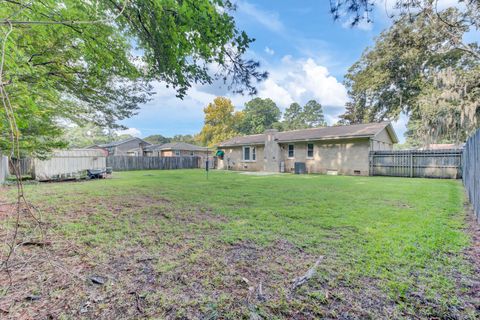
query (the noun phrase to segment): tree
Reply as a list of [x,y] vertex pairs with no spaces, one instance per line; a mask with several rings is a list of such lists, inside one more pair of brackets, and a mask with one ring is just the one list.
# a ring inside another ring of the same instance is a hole
[[439,4],[439,0],[398,0],[392,1],[393,6],[389,13],[384,0],[338,0],[334,1],[330,1],[331,13],[336,21],[343,18],[350,22],[351,26],[355,26],[363,22],[372,23],[372,13],[376,5],[379,7],[384,7],[390,17],[395,20],[407,19],[414,20],[419,15],[423,15],[428,19],[431,24],[435,24],[444,33],[445,39],[451,46],[464,51],[473,56],[475,59],[480,60],[480,54],[472,43],[466,43],[462,33],[467,29],[480,30],[480,2],[477,0],[459,0],[457,3],[462,5],[458,13],[457,17],[453,20],[445,19],[440,12]]
[[203,145],[214,146],[223,141],[233,137],[239,134],[238,126],[243,120],[243,112],[234,112],[234,107],[231,101],[224,97],[218,97],[204,109],[205,117],[204,126],[199,134],[195,139]]
[[309,100],[303,109],[303,116],[305,124],[310,128],[317,127],[326,126],[326,124],[321,104],[314,100]]
[[305,124],[303,122],[303,109],[297,102],[293,102],[285,111],[284,115],[284,119],[285,129],[288,130],[300,129],[305,127]]
[[286,110],[284,116],[284,126],[286,130],[291,130],[326,126],[323,111],[321,104],[314,100],[310,100],[303,108],[296,102],[292,103]]
[[[258,71],[258,62],[244,59],[243,55],[253,40],[236,27],[232,14],[234,7],[229,0],[187,0],[183,1],[155,0],[119,1],[115,0],[91,1],[65,0],[60,3],[54,0],[26,2],[20,1],[4,1],[0,7],[1,44],[5,46],[5,59],[2,64],[4,73],[0,75],[1,95],[9,98],[0,109],[0,132],[17,134],[17,130],[11,130],[12,114],[15,118],[19,131],[21,147],[31,152],[41,153],[62,145],[60,124],[68,121],[78,124],[93,123],[99,126],[116,127],[117,121],[132,116],[141,104],[147,101],[152,93],[150,81],[160,81],[175,88],[179,97],[183,97],[192,83],[207,84],[222,78],[234,92],[256,93],[255,82],[265,78],[267,73]],[[10,134],[0,135],[0,149],[10,149],[12,143]],[[210,72],[212,63],[218,66],[216,73]],[[142,52],[138,57],[134,52]]]
[[180,134],[176,134],[178,135],[174,135],[171,139],[172,142],[183,142],[191,144],[197,144],[198,142],[196,141],[194,136],[189,134],[184,135]]
[[281,112],[273,100],[269,99],[254,98],[245,104],[245,107],[243,111],[243,120],[241,124],[240,131],[245,134],[254,134],[263,133],[267,129],[272,128],[272,125],[280,120]]
[[163,144],[171,142],[171,138],[165,137],[163,135],[159,134],[154,134],[156,135],[151,135],[144,138],[143,140],[144,140],[152,144]]
[[126,134],[119,135],[115,130],[104,128],[92,124],[88,124],[84,126],[80,126],[74,125],[65,129],[63,139],[61,140],[68,141],[68,147],[75,148],[83,148],[88,147],[94,145],[110,143],[111,142],[124,140],[133,137],[133,136]]
[[[410,116],[411,126],[417,129],[409,131],[424,144],[447,140],[453,142],[461,141],[479,125],[480,107],[478,101],[480,93],[479,61],[475,56],[445,40],[448,34],[438,23],[430,19],[428,14],[421,12],[413,20],[405,17],[396,22],[391,28],[380,35],[373,48],[366,50],[360,59],[349,70],[345,78],[351,101],[345,114],[341,117],[345,123],[354,123],[397,119],[402,112]],[[458,18],[459,12],[453,8],[440,13],[441,20],[455,22]],[[477,43],[470,43],[469,47],[479,51]]]

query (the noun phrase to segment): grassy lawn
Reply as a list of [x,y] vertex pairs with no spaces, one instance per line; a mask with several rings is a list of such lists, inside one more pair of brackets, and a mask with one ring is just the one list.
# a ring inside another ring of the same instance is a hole
[[[397,178],[294,175],[253,176],[230,172],[211,172],[208,181],[201,170],[179,170],[175,171],[146,171],[115,173],[112,179],[86,182],[31,185],[26,187],[27,196],[41,210],[51,245],[46,250],[33,246],[23,247],[16,259],[30,259],[36,263],[13,273],[16,303],[7,295],[0,302],[0,308],[9,310],[9,315],[28,314],[74,319],[81,318],[227,319],[400,318],[475,318],[475,302],[469,292],[473,272],[462,251],[471,244],[465,229],[464,195],[460,181]],[[292,280],[305,274],[321,257],[315,276],[293,291]],[[104,285],[92,284],[89,280],[93,274],[106,278]],[[28,302],[21,297],[33,293],[40,298]],[[4,216],[2,224],[5,228],[12,219]],[[33,237],[22,230],[21,237]]]

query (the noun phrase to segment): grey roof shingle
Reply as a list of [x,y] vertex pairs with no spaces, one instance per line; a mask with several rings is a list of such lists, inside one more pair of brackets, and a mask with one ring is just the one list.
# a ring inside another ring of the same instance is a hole
[[98,147],[105,148],[117,146],[134,140],[139,140],[145,144],[147,145],[151,145],[150,143],[140,138],[134,137],[124,140],[120,141],[112,142],[106,144],[102,144],[96,145]]
[[[396,135],[391,126],[390,122],[383,122],[379,123],[374,123],[351,125],[326,127],[314,128],[288,131],[275,133],[275,140],[279,142],[307,141],[322,140],[330,140],[365,137],[372,137],[374,136],[387,127],[388,127],[393,141],[398,142]],[[231,146],[235,146],[249,144],[264,144],[266,136],[266,134],[258,134],[232,138],[219,144],[220,147]]]

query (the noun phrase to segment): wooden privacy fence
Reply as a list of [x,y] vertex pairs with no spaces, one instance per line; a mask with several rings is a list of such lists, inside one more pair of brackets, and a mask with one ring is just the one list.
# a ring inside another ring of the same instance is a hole
[[12,159],[10,163],[9,164],[9,171],[11,175],[15,175],[15,168],[19,170],[19,174],[22,176],[33,176],[33,159],[31,158],[23,158],[19,159]]
[[134,156],[107,156],[107,167],[111,167],[115,171],[144,170],[156,169],[161,170],[181,169],[200,168],[201,166],[201,157],[156,157]]
[[4,183],[8,176],[8,157],[4,156],[3,157],[1,153],[0,155],[0,184]]
[[449,150],[403,150],[381,151],[374,151],[370,152],[370,175],[377,176],[416,177],[433,178],[446,178],[457,179],[462,177],[462,149],[451,149]]
[[472,204],[473,208],[478,220],[480,221],[480,130],[476,130],[478,131],[468,139],[464,148],[463,159],[463,181],[469,200]]

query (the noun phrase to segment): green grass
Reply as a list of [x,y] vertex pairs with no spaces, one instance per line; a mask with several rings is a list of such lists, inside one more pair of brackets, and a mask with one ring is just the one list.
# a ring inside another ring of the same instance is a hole
[[[462,250],[469,245],[469,238],[464,231],[465,221],[463,189],[459,181],[447,180],[309,175],[293,175],[252,176],[231,172],[210,171],[209,180],[201,170],[180,170],[175,171],[146,171],[115,173],[113,179],[75,183],[44,184],[25,186],[29,198],[46,212],[46,219],[55,222],[57,231],[95,254],[102,263],[111,261],[112,253],[132,248],[141,248],[149,254],[161,256],[153,265],[157,277],[167,276],[181,267],[187,273],[199,264],[203,266],[197,277],[203,292],[203,300],[179,305],[174,316],[182,316],[189,312],[223,318],[248,316],[252,306],[236,306],[237,293],[221,289],[231,278],[223,270],[227,264],[221,253],[240,246],[247,246],[237,254],[246,254],[230,264],[252,258],[252,275],[270,284],[270,295],[276,299],[255,303],[255,312],[268,318],[288,318],[298,314],[308,318],[324,316],[335,317],[349,304],[353,305],[353,315],[359,317],[423,317],[474,316],[463,294],[464,278],[469,276],[471,267],[463,258]],[[319,256],[325,257],[316,277],[298,291],[292,299],[287,293],[289,280],[281,277],[301,276]],[[173,302],[165,295],[151,289],[149,296],[152,314]],[[370,307],[362,298],[382,300],[383,306]],[[168,293],[173,297],[183,290],[180,285]],[[272,257],[282,259],[282,263],[273,264]],[[243,272],[250,272],[247,264],[241,266]]]

